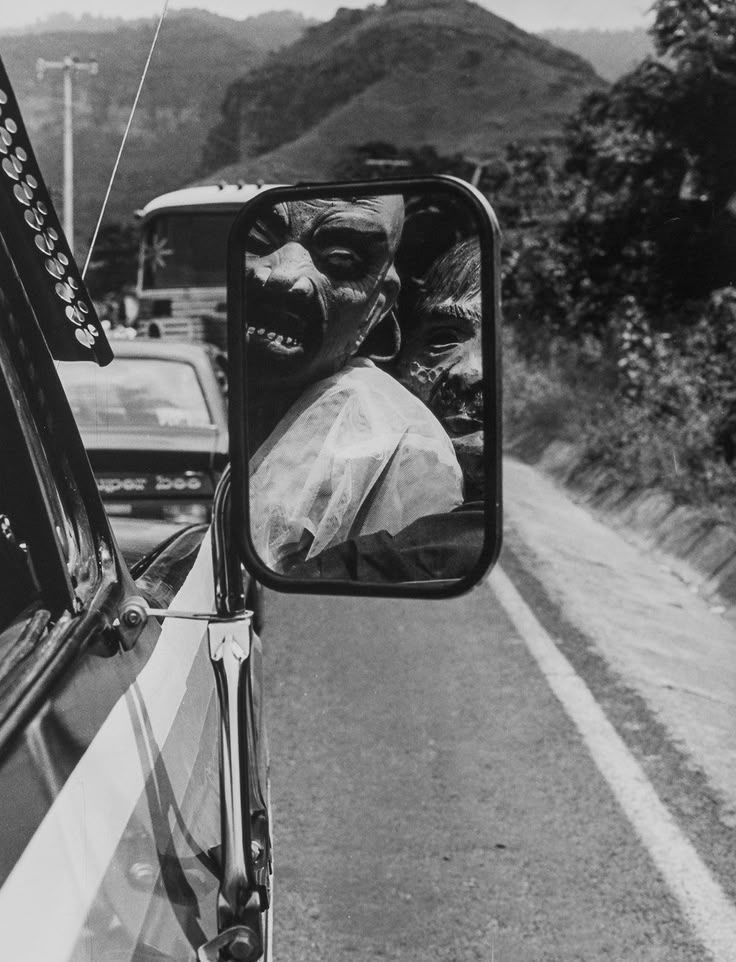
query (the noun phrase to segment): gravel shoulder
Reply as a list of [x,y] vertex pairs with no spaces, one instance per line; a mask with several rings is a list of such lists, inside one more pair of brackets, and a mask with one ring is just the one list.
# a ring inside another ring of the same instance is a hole
[[722,611],[678,575],[662,556],[645,549],[636,531],[614,530],[588,508],[573,501],[557,482],[533,467],[508,457],[505,462],[505,522],[526,550],[525,564],[531,567],[564,617],[587,637],[626,686],[639,693],[677,746],[703,774],[720,799],[723,820],[736,824],[736,629]]

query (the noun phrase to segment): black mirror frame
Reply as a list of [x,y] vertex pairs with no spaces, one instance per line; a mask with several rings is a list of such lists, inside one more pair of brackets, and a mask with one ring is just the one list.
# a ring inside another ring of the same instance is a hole
[[[232,540],[246,569],[263,585],[274,590],[292,593],[420,599],[436,599],[460,596],[480,582],[499,557],[502,539],[502,498],[501,475],[502,437],[501,397],[500,229],[493,209],[478,189],[455,177],[442,175],[427,177],[384,180],[312,183],[288,187],[267,188],[247,202],[236,216],[229,235],[227,254],[227,297],[229,392],[229,439],[232,479]],[[461,579],[433,580],[392,584],[324,579],[297,579],[274,572],[265,565],[255,551],[250,534],[247,410],[248,388],[244,373],[246,317],[244,281],[245,240],[263,208],[283,201],[315,199],[319,197],[348,197],[424,191],[462,198],[474,213],[481,250],[481,295],[483,314],[481,345],[483,363],[484,435],[491,442],[484,444],[485,495],[483,549],[473,569]]]

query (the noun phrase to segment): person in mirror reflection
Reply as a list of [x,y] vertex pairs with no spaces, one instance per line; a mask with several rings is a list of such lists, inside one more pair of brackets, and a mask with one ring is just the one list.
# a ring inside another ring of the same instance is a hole
[[422,281],[419,295],[410,314],[401,320],[402,342],[400,352],[390,370],[404,386],[424,402],[444,426],[451,438],[464,473],[466,501],[483,496],[483,415],[481,329],[482,319],[480,265],[480,247],[476,237],[459,242],[435,261]]
[[350,539],[327,550],[314,559],[295,563],[290,572],[294,576],[377,582],[418,581],[462,578],[470,573],[479,560],[485,540],[486,518],[484,509],[483,426],[480,248],[476,238],[459,242],[435,261],[420,283],[419,294],[406,315],[401,317],[402,343],[397,358],[388,370],[435,414],[450,435],[464,473],[466,498],[462,506],[422,516],[398,532],[380,531]]
[[393,262],[403,224],[403,199],[397,196],[283,202],[265,211],[249,234],[246,256],[246,368],[251,402],[248,427],[254,453],[250,460],[251,537],[255,550],[269,568],[282,573],[297,561],[308,561],[333,545],[378,531],[397,532],[425,514],[450,510],[463,501],[462,474],[449,437],[429,408],[397,381],[366,358],[355,356],[376,326],[388,317],[396,302],[401,284]]

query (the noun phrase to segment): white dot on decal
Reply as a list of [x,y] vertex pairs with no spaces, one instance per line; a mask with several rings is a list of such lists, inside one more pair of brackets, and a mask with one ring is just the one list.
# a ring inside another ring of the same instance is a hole
[[69,303],[73,300],[73,294],[68,285],[62,283],[58,283],[55,287],[56,292],[59,297],[63,300]]

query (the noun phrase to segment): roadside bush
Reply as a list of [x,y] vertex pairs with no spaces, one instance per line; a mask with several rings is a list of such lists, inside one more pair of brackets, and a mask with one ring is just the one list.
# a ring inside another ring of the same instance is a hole
[[611,409],[599,408],[600,416],[589,422],[585,442],[587,460],[605,463],[636,487],[658,486],[693,504],[720,504],[728,513],[736,510],[736,476],[731,465],[736,455],[736,290],[729,288],[715,292],[696,323],[673,334],[653,331],[649,319],[634,298],[624,298],[612,322],[612,343],[618,382]]
[[550,339],[545,359],[520,348],[516,328],[506,329],[504,348],[505,428],[508,445],[518,455],[534,460],[553,439],[577,444],[582,465],[604,465],[632,488],[658,487],[670,492],[681,502],[710,507],[725,518],[736,519],[736,379],[736,288],[727,288],[714,293],[696,321],[674,333],[653,330],[650,320],[634,297],[623,298],[613,314],[605,338],[589,337],[575,343],[560,337]]
[[[502,280],[507,319],[514,324],[508,426],[548,423],[551,437],[579,436],[589,462],[602,462],[636,487],[661,486],[684,501],[717,505],[736,518],[736,303],[733,266],[736,261],[736,151],[732,148],[736,120],[736,6],[732,0],[655,0],[652,34],[659,60],[649,58],[610,88],[586,97],[568,125],[561,162],[538,181],[513,167],[503,190],[513,198],[517,179],[523,191],[525,213],[507,233]],[[520,410],[526,396],[530,410]]]
[[558,339],[551,344],[548,359],[531,358],[518,348],[516,332],[508,326],[504,331],[504,435],[507,446],[524,459],[534,460],[552,440],[560,440],[579,444],[587,435],[605,401],[595,371],[595,367],[585,349]]

